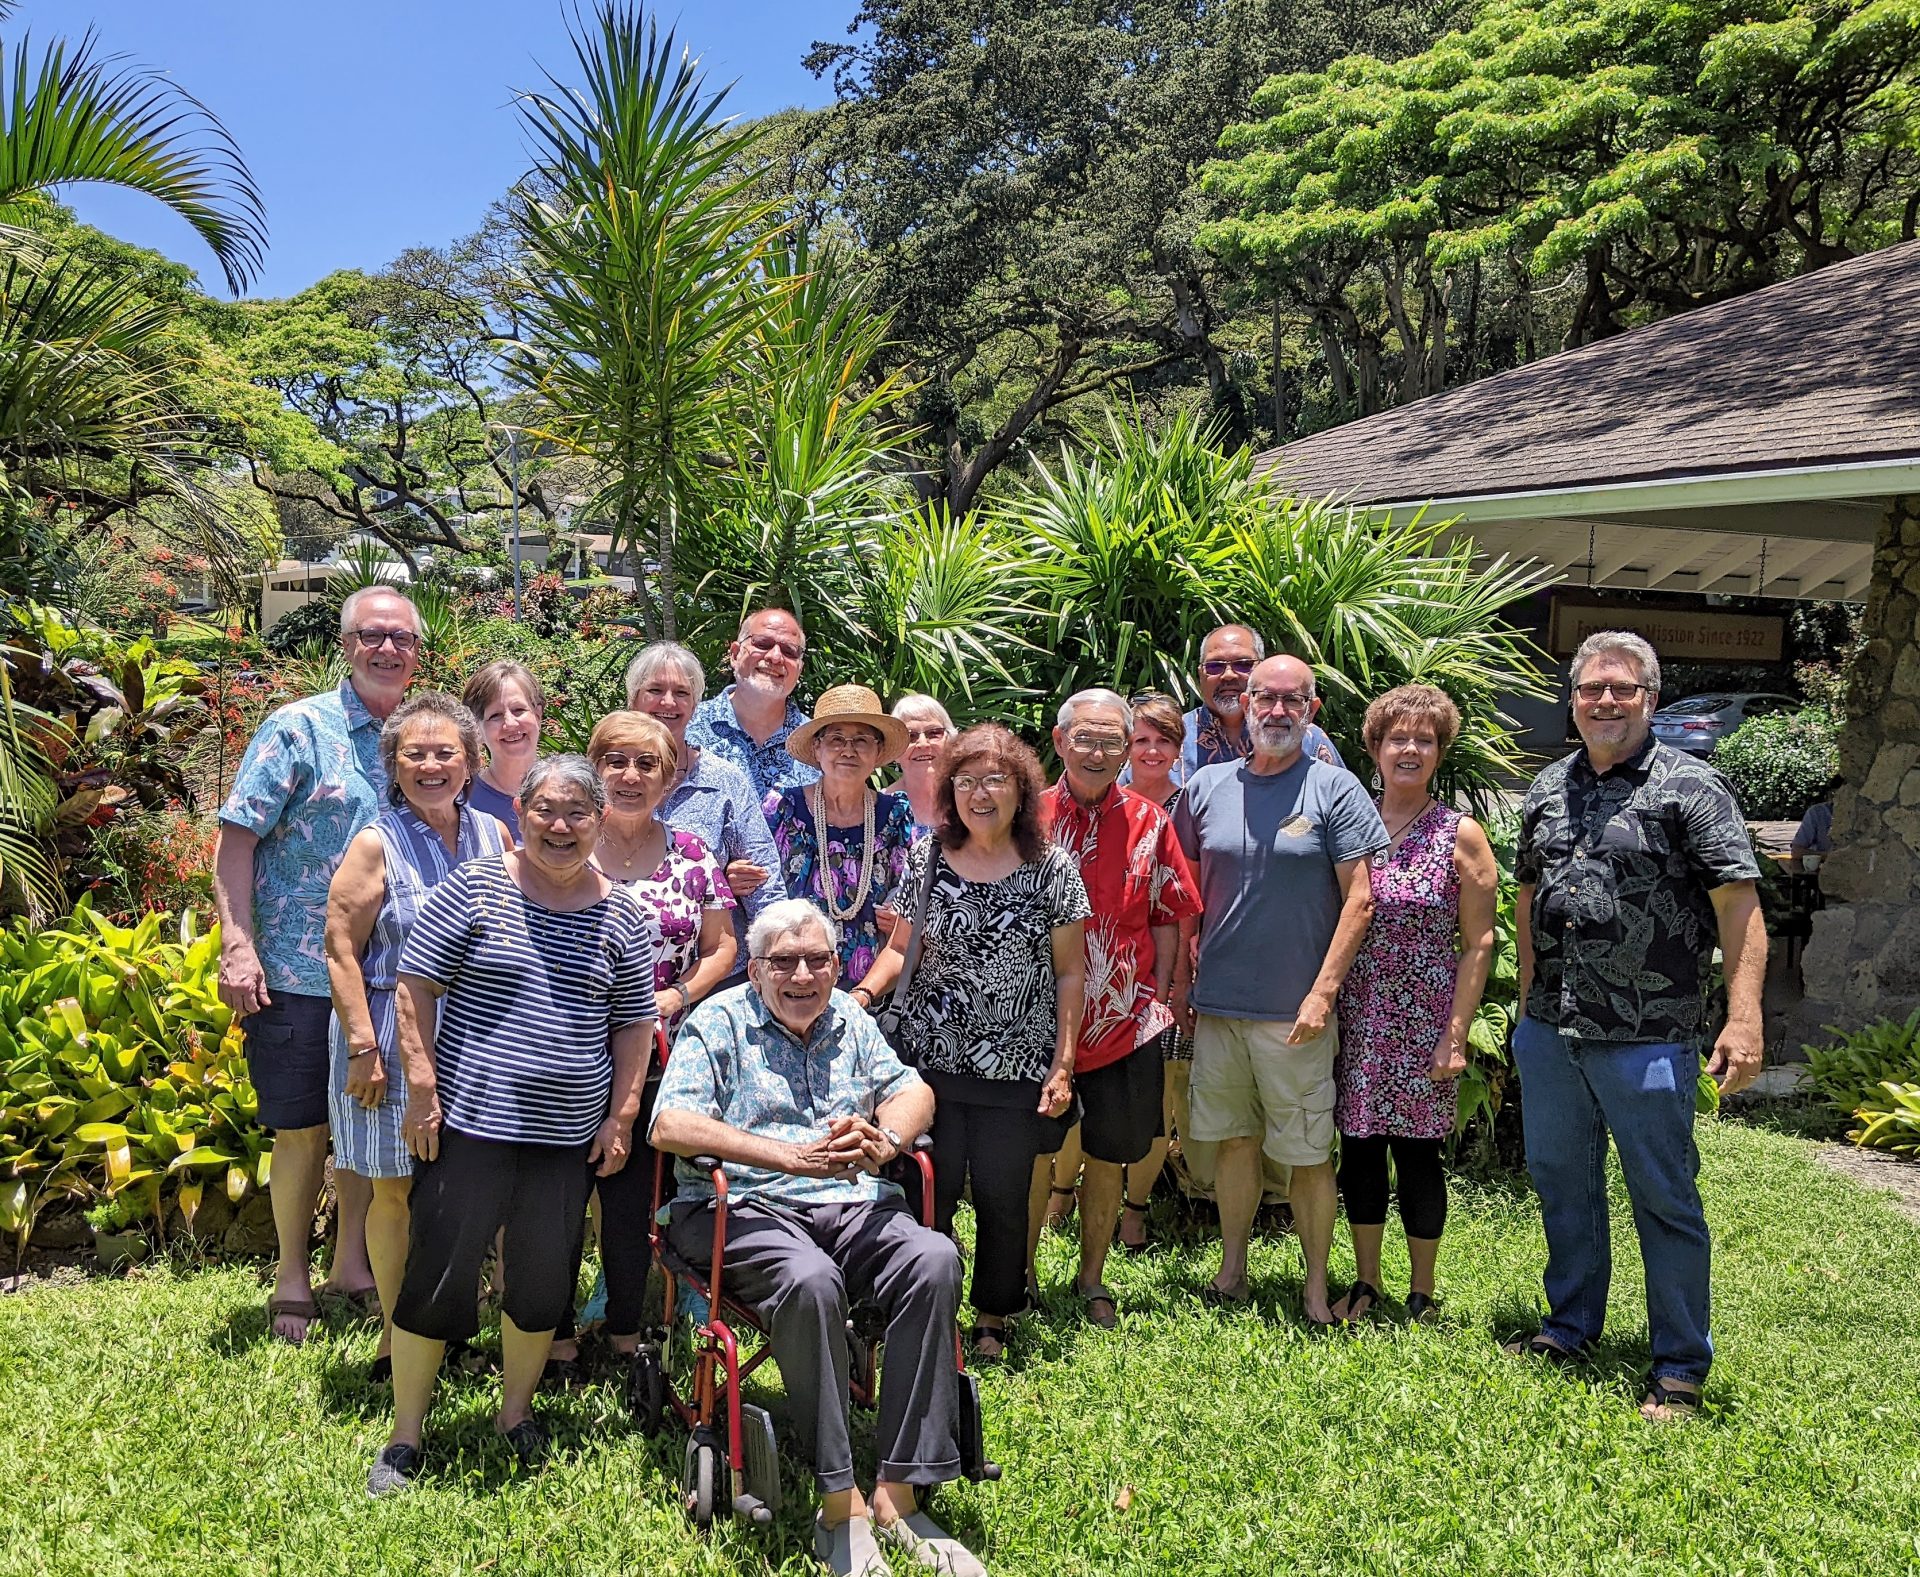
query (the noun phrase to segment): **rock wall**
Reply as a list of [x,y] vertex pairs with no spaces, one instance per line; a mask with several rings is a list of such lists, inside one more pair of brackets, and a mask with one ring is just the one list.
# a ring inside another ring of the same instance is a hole
[[1920,1005],[1920,497],[1897,499],[1879,529],[1863,629],[1866,645],[1853,675],[1841,748],[1842,787],[1834,800],[1834,854],[1822,866],[1821,881],[1828,907],[1813,917],[1813,932],[1801,958],[1806,1000],[1798,1024],[1789,1028],[1786,1043],[1790,1056],[1806,1041],[1820,1040],[1825,1023],[1851,1028],[1884,1017],[1903,1019]]

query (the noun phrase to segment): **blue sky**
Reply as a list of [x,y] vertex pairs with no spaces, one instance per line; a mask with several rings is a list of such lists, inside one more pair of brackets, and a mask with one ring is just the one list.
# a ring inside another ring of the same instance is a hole
[[[27,0],[0,30],[9,50],[29,31],[37,45],[60,35],[76,42],[91,21],[104,48],[165,72],[214,110],[234,134],[264,194],[271,241],[257,295],[290,295],[338,267],[378,268],[408,246],[443,243],[472,230],[525,165],[512,89],[541,85],[543,65],[564,78],[572,57],[560,0]],[[827,102],[831,90],[802,69],[800,59],[815,39],[841,40],[857,0],[706,0],[681,12],[659,12],[704,64],[711,84],[736,83],[727,107],[741,116]],[[190,229],[144,196],[77,187],[61,195],[86,221],[195,266],[208,289],[224,290],[219,268]]]

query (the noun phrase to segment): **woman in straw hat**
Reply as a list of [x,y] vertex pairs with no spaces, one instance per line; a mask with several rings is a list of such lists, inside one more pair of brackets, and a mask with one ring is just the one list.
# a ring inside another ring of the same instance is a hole
[[796,759],[820,771],[820,781],[771,793],[764,804],[788,894],[812,902],[838,925],[841,988],[868,1009],[889,992],[903,960],[901,950],[887,948],[890,927],[879,918],[901,878],[914,834],[914,812],[904,792],[874,792],[868,781],[879,768],[898,759],[907,741],[906,725],[887,714],[875,692],[861,685],[842,685],[821,694],[810,721],[791,733],[786,748]]

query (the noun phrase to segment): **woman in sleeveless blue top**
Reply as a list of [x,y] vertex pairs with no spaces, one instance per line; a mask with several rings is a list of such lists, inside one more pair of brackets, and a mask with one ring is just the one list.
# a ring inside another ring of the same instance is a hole
[[400,1130],[408,1096],[397,1035],[395,993],[400,952],[428,892],[459,865],[472,858],[500,853],[511,841],[498,819],[464,802],[482,762],[480,731],[469,710],[448,696],[433,691],[403,702],[381,728],[380,749],[388,777],[390,808],[353,839],[330,887],[325,946],[334,1005],[329,1109],[336,1168],[372,1179],[374,1195],[367,1222],[368,1250],[383,1308],[391,1310],[404,1271],[413,1162]]

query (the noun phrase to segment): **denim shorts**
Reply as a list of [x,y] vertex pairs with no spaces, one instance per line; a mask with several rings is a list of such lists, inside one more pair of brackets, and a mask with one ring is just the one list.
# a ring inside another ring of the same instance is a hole
[[268,1005],[242,1021],[249,1075],[258,1099],[258,1122],[272,1130],[295,1130],[328,1126],[329,1115],[331,998],[275,990]]

